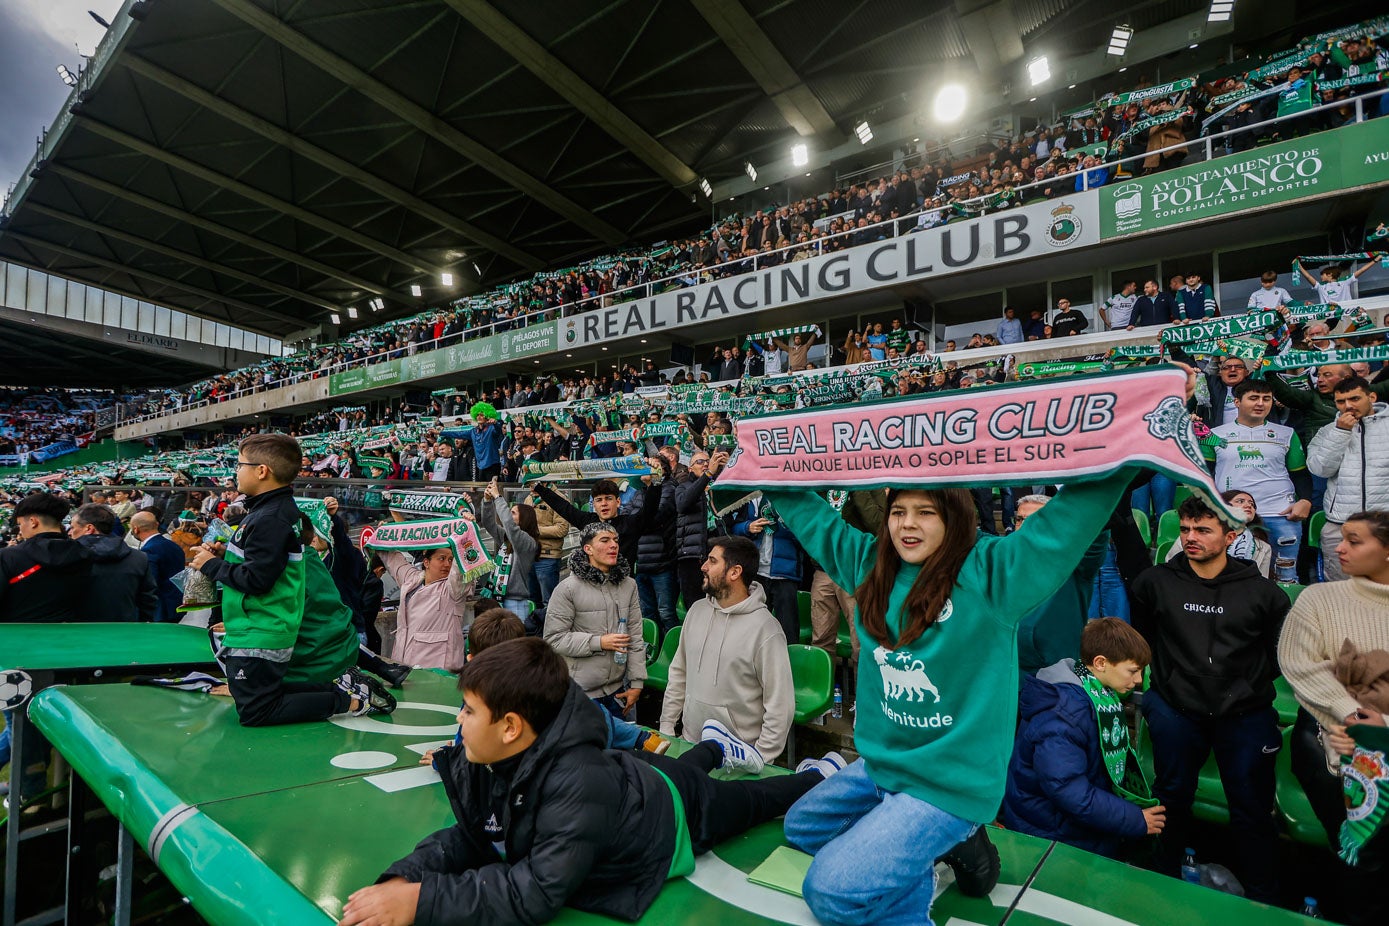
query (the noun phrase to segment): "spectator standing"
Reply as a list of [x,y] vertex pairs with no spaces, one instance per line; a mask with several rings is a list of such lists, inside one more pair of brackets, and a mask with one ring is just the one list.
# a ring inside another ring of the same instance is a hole
[[178,622],[180,618],[177,609],[183,600],[182,592],[171,581],[172,577],[182,573],[186,566],[186,557],[182,547],[162,535],[159,531],[157,519],[151,511],[140,511],[131,517],[130,532],[139,543],[139,550],[147,556],[155,584],[158,606],[155,620],[162,622]]
[[501,601],[504,608],[524,618],[529,615],[531,591],[528,584],[540,546],[536,512],[531,506],[523,504],[512,506],[503,497],[497,480],[493,478],[484,491],[484,502],[479,510],[483,524],[498,541],[496,556],[499,565],[492,577],[491,587],[495,598]]
[[542,607],[546,605],[560,579],[564,543],[570,530],[570,524],[537,494],[531,493],[530,504],[535,510],[540,547],[535,564],[535,574],[537,578],[539,602]]
[[1294,301],[1289,293],[1277,284],[1278,274],[1274,271],[1265,271],[1260,278],[1260,287],[1252,292],[1247,303],[1247,311],[1262,311],[1286,307]]
[[1249,369],[1246,361],[1237,357],[1227,356],[1219,359],[1216,373],[1206,375],[1207,386],[1205,397],[1208,401],[1203,404],[1199,395],[1192,400],[1192,405],[1204,424],[1211,429],[1233,423],[1238,414],[1234,399],[1234,388],[1249,378]]
[[569,558],[570,575],[558,584],[547,608],[544,632],[545,641],[565,659],[572,679],[591,698],[619,720],[634,709],[646,679],[646,649],[641,630],[641,615],[636,584],[620,551],[617,531],[608,522],[594,521],[581,529],[581,546]]
[[800,643],[800,626],[798,594],[802,572],[800,544],[781,520],[765,495],[746,504],[734,519],[732,534],[749,538],[758,548],[759,560],[756,580],[767,595],[769,606],[781,625],[788,642]]
[[0,549],[0,620],[16,623],[53,623],[97,620],[84,609],[92,564],[90,555],[84,546],[64,534],[62,521],[70,514],[71,506],[61,498],[45,493],[32,493],[21,499],[11,514],[21,542]]
[[705,596],[688,609],[674,660],[671,662],[659,728],[664,736],[675,736],[677,720],[681,722],[685,739],[696,742],[704,738],[705,727],[713,723],[754,748],[741,769],[756,775],[764,762],[775,758],[784,750],[795,712],[794,688],[785,635],[766,605],[762,587],[749,579],[759,565],[756,547],[744,537],[715,537],[702,567]]
[[678,474],[674,489],[676,516],[676,568],[680,594],[687,611],[705,596],[702,566],[710,538],[725,532],[721,520],[714,514],[708,492],[710,484],[729,457],[723,452],[711,454],[707,451],[697,450],[693,454],[685,471]]
[[455,565],[453,550],[445,548],[422,551],[422,562],[418,567],[396,550],[380,550],[378,555],[399,587],[399,605],[396,630],[391,656],[393,661],[411,666],[455,671],[464,665],[466,644],[465,626],[469,623],[469,597],[474,583],[464,581]]
[[1377,402],[1369,383],[1356,375],[1334,385],[1334,395],[1339,414],[1336,420],[1319,429],[1308,447],[1307,462],[1311,473],[1326,480],[1326,489],[1323,501],[1326,519],[1319,538],[1323,559],[1323,572],[1328,582],[1346,578],[1334,553],[1341,541],[1342,525],[1356,512],[1389,510],[1389,405]]
[[996,335],[1000,344],[1013,344],[1023,342],[1024,338],[1022,322],[1016,318],[1016,311],[1012,306],[1004,308],[1004,318],[997,324]]
[[1238,413],[1235,422],[1213,429],[1213,434],[1226,442],[1214,450],[1215,480],[1218,489],[1246,491],[1252,496],[1260,513],[1274,550],[1276,576],[1280,582],[1293,583],[1297,581],[1296,563],[1301,543],[1301,522],[1310,517],[1312,486],[1301,441],[1294,429],[1267,421],[1273,406],[1273,392],[1264,380],[1244,380],[1233,389],[1234,399]]
[[463,436],[471,441],[476,462],[477,469],[476,480],[484,482],[488,482],[500,476],[501,453],[500,448],[504,434],[494,406],[485,402],[477,402],[469,410],[474,423],[473,427],[465,431]]
[[1126,330],[1133,330],[1137,328],[1168,325],[1177,320],[1176,306],[1170,294],[1161,292],[1156,282],[1151,280],[1145,282],[1143,295],[1136,299]]
[[158,615],[159,603],[153,572],[145,553],[131,548],[115,532],[120,522],[113,510],[104,505],[86,504],[73,511],[68,533],[70,537],[83,545],[91,558],[91,573],[88,585],[85,610],[88,619],[109,622],[154,621]]
[[1177,300],[1182,309],[1184,318],[1188,320],[1197,320],[1220,315],[1212,287],[1203,282],[1200,273],[1189,273],[1185,276],[1184,285],[1176,294]]
[[1052,321],[1052,329],[1053,337],[1057,338],[1078,335],[1089,327],[1089,321],[1081,311],[1072,308],[1070,300],[1061,297],[1057,303],[1057,312]]
[[1155,795],[1168,813],[1161,854],[1164,871],[1176,876],[1184,848],[1191,845],[1192,806],[1200,770],[1213,749],[1229,807],[1239,876],[1250,898],[1272,903],[1276,895],[1274,855],[1277,839],[1273,818],[1276,755],[1282,743],[1273,706],[1273,682],[1279,673],[1274,652],[1289,602],[1285,593],[1247,561],[1230,558],[1226,552],[1239,533],[1221,523],[1205,503],[1193,495],[1179,506],[1182,555],[1141,572],[1131,584],[1132,623],[1153,649],[1151,684],[1141,705],[1152,737],[1155,768]]
[[1134,312],[1134,306],[1138,299],[1137,292],[1138,284],[1131,279],[1123,283],[1119,292],[1111,296],[1099,310],[1100,319],[1108,331],[1128,328]]
[[[1389,514],[1382,510],[1353,513],[1343,524],[1343,536],[1334,553],[1347,580],[1317,584],[1307,588],[1290,611],[1278,644],[1278,661],[1300,704],[1290,744],[1292,768],[1326,834],[1334,856],[1346,815],[1346,801],[1339,766],[1342,756],[1351,754],[1353,743],[1345,728],[1358,724],[1384,725],[1389,722],[1382,699],[1355,672],[1354,663],[1370,655],[1389,652]],[[1389,860],[1389,830],[1382,830],[1361,848],[1359,862],[1354,868],[1335,859],[1337,873],[1327,906],[1337,922],[1366,926],[1385,923],[1389,913],[1383,886],[1384,867]]]

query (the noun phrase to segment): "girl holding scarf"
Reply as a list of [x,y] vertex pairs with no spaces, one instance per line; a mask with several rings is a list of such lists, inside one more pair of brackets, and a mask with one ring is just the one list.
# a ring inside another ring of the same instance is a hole
[[[821,924],[927,925],[935,888],[934,862],[940,858],[953,868],[961,891],[985,897],[997,883],[1000,858],[981,827],[994,819],[1002,801],[1013,744],[1019,682],[1017,633],[1021,618],[1059,590],[1105,525],[1135,473],[1123,467],[1095,481],[1067,486],[1020,529],[1004,537],[981,535],[971,493],[965,489],[888,489],[886,516],[875,535],[851,528],[825,499],[811,490],[763,490],[763,497],[837,586],[854,590],[860,644],[855,740],[861,758],[799,800],[785,816],[785,833],[791,845],[814,856],[803,885],[803,897]],[[1195,393],[1196,371],[1187,366],[1187,398]]]
[[994,819],[1004,794],[1018,692],[1017,631],[1022,617],[1058,590],[1105,524],[1133,474],[1126,467],[1098,481],[1067,486],[1021,529],[1005,537],[981,536],[971,493],[965,489],[887,491],[887,515],[875,536],[850,528],[825,500],[812,491],[764,490],[763,494],[810,555],[839,587],[854,590],[860,643],[855,740],[861,758],[798,801],[784,820],[788,842],[815,857],[802,887],[805,900],[821,923],[891,926],[926,923],[935,888],[934,861],[942,857],[955,868],[961,888],[983,897],[998,881],[998,856],[981,826]]
[[483,526],[499,541],[496,556],[498,567],[488,578],[491,596],[502,602],[503,607],[525,620],[529,614],[531,590],[528,583],[539,549],[539,529],[534,507],[527,504],[509,505],[503,497],[497,480],[493,479],[484,491],[484,504],[480,509]]

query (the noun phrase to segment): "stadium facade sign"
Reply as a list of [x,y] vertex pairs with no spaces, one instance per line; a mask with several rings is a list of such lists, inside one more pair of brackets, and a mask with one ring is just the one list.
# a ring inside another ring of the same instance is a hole
[[644,335],[652,331],[686,327],[712,320],[901,284],[919,279],[1046,255],[1099,243],[1098,210],[1095,193],[1081,193],[877,242],[826,255],[661,294],[562,319],[559,323],[559,347],[566,349]]
[[1168,227],[1389,180],[1389,133],[1374,120],[1294,140],[1260,147],[1234,157],[1217,159],[1101,187],[1101,236],[1106,239]]
[[472,369],[529,357],[534,354],[551,353],[556,350],[558,326],[553,322],[545,322],[433,350],[331,374],[329,380],[329,392],[332,396],[467,371]]

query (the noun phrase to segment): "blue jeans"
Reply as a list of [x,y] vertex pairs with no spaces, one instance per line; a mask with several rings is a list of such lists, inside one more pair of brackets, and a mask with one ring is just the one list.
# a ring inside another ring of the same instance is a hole
[[1275,577],[1278,582],[1293,583],[1297,582],[1297,574],[1296,565],[1301,545],[1302,523],[1291,521],[1283,517],[1260,513],[1260,517],[1267,531],[1273,551],[1275,570]]
[[1166,827],[1160,841],[1161,864],[1168,875],[1177,875],[1184,848],[1191,846],[1192,807],[1201,768],[1213,750],[1230,814],[1230,827],[1235,837],[1236,871],[1250,898],[1271,904],[1276,898],[1276,827],[1273,820],[1276,758],[1283,742],[1277,726],[1277,713],[1271,706],[1235,716],[1214,718],[1188,713],[1171,706],[1153,689],[1144,694],[1142,708],[1152,739],[1154,762],[1154,795],[1166,808]]
[[531,602],[529,598],[523,597],[514,597],[508,596],[502,602],[503,608],[510,611],[524,621],[531,611]]
[[1160,473],[1154,473],[1150,481],[1132,492],[1132,507],[1146,513],[1151,512],[1152,528],[1156,531],[1157,523],[1163,513],[1174,508],[1176,484],[1172,479]]
[[0,732],[0,768],[3,768],[11,759],[12,746],[10,725],[12,722],[12,712],[8,710],[3,711],[6,723],[4,730]]
[[800,798],[785,815],[785,834],[790,845],[815,856],[803,885],[803,897],[821,924],[930,925],[929,912],[935,889],[934,861],[973,833],[977,826],[907,794],[888,792],[874,785],[861,758]]
[[608,723],[608,741],[607,748],[618,750],[628,750],[636,748],[638,742],[643,731],[638,725],[619,719],[606,710],[602,711]]
[[558,558],[538,558],[535,562],[535,571],[538,581],[540,595],[542,603],[547,605],[555,588],[559,584],[562,559]]
[[1112,542],[1108,548],[1102,565],[1096,576],[1088,616],[1091,620],[1101,617],[1117,617],[1127,622],[1130,620],[1129,604],[1124,583],[1117,567],[1117,554],[1115,546]]
[[639,572],[636,576],[640,606],[643,618],[656,621],[663,635],[677,626],[676,607],[676,599],[678,594],[675,569],[671,567],[660,571],[648,572]]

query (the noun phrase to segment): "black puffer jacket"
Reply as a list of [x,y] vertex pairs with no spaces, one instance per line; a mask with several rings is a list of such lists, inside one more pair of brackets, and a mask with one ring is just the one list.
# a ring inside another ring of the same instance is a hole
[[703,559],[707,552],[709,535],[707,518],[708,504],[706,490],[711,481],[707,474],[695,478],[687,470],[674,486],[674,502],[676,511],[675,542],[677,559]]
[[[668,479],[662,484],[663,488],[658,500],[658,510],[654,518],[645,519],[648,526],[647,532],[641,534],[638,543],[636,565],[639,573],[650,573],[672,569],[676,559],[676,517],[675,494],[676,484]],[[651,504],[653,497],[648,493],[642,505]]]
[[1279,673],[1276,650],[1282,623],[1291,607],[1287,595],[1272,581],[1260,575],[1253,562],[1230,557],[1223,572],[1210,580],[1197,576],[1183,552],[1167,562],[1145,570],[1131,583],[1132,622],[1153,648],[1151,686],[1173,707],[1203,716],[1229,717],[1272,706],[1274,695],[1273,682]]
[[87,619],[114,622],[154,621],[158,610],[157,588],[145,553],[130,547],[119,537],[107,535],[88,535],[78,539],[91,557],[90,579],[87,584],[86,607]]
[[[675,847],[675,817],[671,792],[660,774],[633,753],[603,750],[609,732],[601,710],[573,684],[558,716],[518,758],[489,766],[467,762],[461,746],[442,749],[434,757],[458,823],[423,840],[412,854],[389,867],[380,880],[398,876],[422,884],[414,921],[421,926],[486,923],[492,926],[541,923],[552,920],[564,906],[634,922],[651,906],[667,877]],[[486,827],[497,806],[505,806],[500,824],[507,860],[499,858]]]

